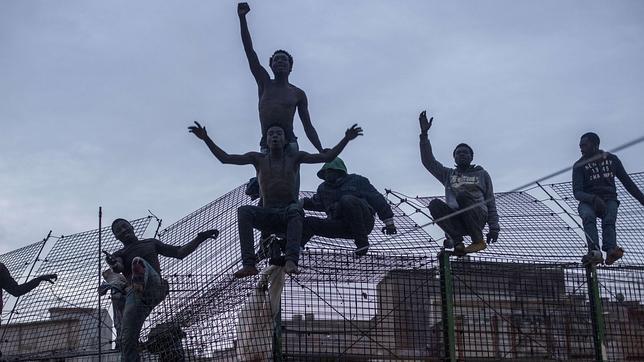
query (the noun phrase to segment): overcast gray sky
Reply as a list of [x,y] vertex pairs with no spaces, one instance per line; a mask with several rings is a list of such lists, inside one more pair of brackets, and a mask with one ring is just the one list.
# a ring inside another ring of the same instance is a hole
[[[366,135],[351,143],[342,155],[350,171],[366,175],[379,189],[392,188],[407,194],[442,194],[442,186],[421,167],[418,149],[418,112],[426,107],[435,118],[431,136],[437,158],[450,166],[453,145],[467,141],[475,150],[475,161],[490,171],[497,191],[505,191],[573,163],[579,156],[577,144],[581,134],[592,129],[601,135],[606,150],[644,134],[644,1],[457,1],[253,1],[248,19],[255,46],[264,66],[275,48],[288,49],[295,59],[291,82],[307,92],[313,122],[325,147],[338,143],[348,125],[358,122]],[[246,181],[254,173],[251,166],[221,166],[202,143],[186,132],[192,120],[204,121],[213,139],[231,154],[258,149],[257,91],[242,49],[235,1],[53,1],[3,0],[0,7],[0,253],[42,239],[50,228],[59,236],[97,227],[97,207],[102,204],[106,223],[116,217],[145,217],[149,208],[165,220],[166,225]],[[629,172],[644,170],[641,144],[619,154]],[[317,166],[302,166],[302,190],[315,189]],[[313,151],[296,118],[301,150]]]

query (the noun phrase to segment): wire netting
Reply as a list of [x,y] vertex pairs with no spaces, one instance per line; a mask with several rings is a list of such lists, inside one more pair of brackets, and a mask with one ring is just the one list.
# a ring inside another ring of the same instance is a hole
[[[241,361],[268,360],[317,361],[340,360],[352,361],[445,360],[449,348],[445,331],[453,330],[456,357],[461,360],[594,360],[597,329],[593,321],[587,269],[579,262],[587,247],[577,220],[570,182],[496,195],[501,231],[499,240],[480,253],[461,258],[451,257],[451,279],[446,279],[436,256],[443,247],[444,233],[434,225],[426,207],[433,197],[409,197],[395,191],[386,191],[399,232],[395,235],[383,235],[381,222],[376,219],[367,256],[355,257],[353,240],[314,237],[300,253],[300,275],[288,276],[280,266],[270,266],[266,258],[258,263],[261,275],[237,280],[231,276],[241,265],[237,223],[237,207],[251,203],[242,185],[162,230],[157,238],[171,245],[184,245],[202,231],[214,228],[221,230],[218,239],[205,241],[194,253],[182,260],[161,257],[162,276],[170,283],[170,294],[152,311],[140,337],[143,360]],[[58,272],[60,280],[53,286],[41,287],[20,300],[8,330],[22,332],[19,347],[13,337],[2,344],[3,353],[22,360],[96,355],[99,341],[97,334],[97,230],[59,238],[35,274]],[[644,218],[643,209],[619,189],[618,241],[628,251],[624,259],[613,266],[596,268],[605,324],[606,351],[608,360],[642,360],[644,341],[643,273],[642,246],[637,244]],[[109,300],[106,296],[102,304],[103,315],[102,346],[117,359]],[[111,252],[121,247],[108,230],[103,233],[105,249]],[[137,234],[142,234],[150,219],[136,220]],[[644,173],[631,175],[640,188],[644,188]],[[453,307],[453,326],[444,313],[447,303]],[[442,299],[448,289],[453,290],[453,300]],[[256,247],[261,235],[255,231]],[[306,214],[324,217],[319,212]]]
[[[623,257],[619,262],[623,265],[644,265],[644,243],[642,242],[644,234],[644,217],[643,206],[626,191],[620,182],[616,181],[619,204],[617,222],[616,221],[617,243],[624,248],[625,253]],[[548,185],[556,192],[557,199],[569,207],[577,225],[578,230],[582,233],[581,221],[577,213],[578,201],[573,197],[572,182],[567,182]],[[630,174],[631,178],[640,190],[644,189],[644,172]],[[599,235],[601,240],[601,221],[598,219],[597,226]],[[587,244],[584,242],[584,249]]]
[[[54,356],[61,357],[70,357],[86,355],[96,355],[99,344],[98,282],[99,274],[98,265],[100,254],[98,240],[99,229],[58,238],[45,257],[41,256],[40,264],[32,276],[56,273],[58,278],[55,284],[51,285],[44,282],[30,293],[20,297],[11,317],[11,323],[2,326],[2,339],[0,347],[4,358],[10,359],[33,360]],[[115,338],[115,333],[109,309],[110,305],[109,298],[104,297],[101,306],[101,344],[104,349],[111,349]],[[102,230],[102,245],[105,250],[114,251],[122,245],[114,237],[109,226]],[[142,236],[151,220],[147,217],[131,221],[137,235]]]

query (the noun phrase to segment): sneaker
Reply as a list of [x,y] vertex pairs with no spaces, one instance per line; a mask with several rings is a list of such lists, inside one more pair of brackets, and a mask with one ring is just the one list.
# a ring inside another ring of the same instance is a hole
[[604,261],[601,251],[597,250],[592,250],[582,257],[582,263],[585,265],[595,265],[602,264]]
[[466,247],[465,248],[465,252],[468,253],[473,253],[481,251],[485,249],[486,249],[487,245],[485,241],[484,240],[480,240],[472,243]]
[[244,278],[252,276],[259,274],[259,272],[255,266],[253,265],[247,265],[233,274],[234,277],[239,279],[240,278]]
[[454,246],[454,255],[458,257],[462,257],[462,256],[466,255],[465,247],[462,241]]
[[284,266],[286,274],[299,274],[299,271],[296,263],[291,260],[287,260]]
[[622,258],[624,254],[624,250],[620,247],[616,247],[607,253],[607,257],[605,263],[607,265],[611,265],[621,258]]
[[145,275],[145,267],[142,261],[138,260],[132,263],[132,268],[131,281],[132,289],[136,292],[142,293],[144,289]]

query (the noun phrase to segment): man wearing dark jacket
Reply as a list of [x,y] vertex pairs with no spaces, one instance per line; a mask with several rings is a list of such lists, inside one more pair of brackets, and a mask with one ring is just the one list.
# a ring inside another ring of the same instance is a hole
[[579,145],[582,156],[575,164],[573,168],[573,177],[572,184],[574,196],[579,202],[578,211],[581,218],[586,236],[589,252],[581,261],[596,264],[604,262],[600,248],[596,220],[598,216],[602,221],[602,245],[601,249],[607,253],[606,264],[611,265],[623,256],[624,250],[616,244],[616,231],[615,227],[619,202],[617,196],[615,181],[615,176],[619,179],[628,192],[644,206],[644,194],[638,188],[626,172],[621,162],[617,156],[599,149],[600,140],[597,134],[590,132],[581,136]]
[[[445,244],[449,246],[449,238],[454,244],[454,251],[457,256],[480,251],[486,248],[486,242],[483,238],[483,229],[487,221],[490,230],[487,236],[487,243],[497,242],[500,229],[491,179],[488,173],[480,166],[472,165],[473,151],[471,147],[464,143],[457,145],[453,152],[456,168],[445,167],[438,161],[434,157],[428,137],[428,133],[433,121],[433,116],[429,121],[426,116],[426,111],[422,111],[419,117],[421,131],[420,138],[420,146],[421,160],[426,169],[445,186],[445,202],[436,198],[430,202],[429,207],[430,212],[437,223],[446,233],[448,237]],[[472,242],[469,246],[465,247],[462,240],[465,235],[471,236]]]
[[392,210],[384,197],[372,186],[367,178],[356,174],[348,174],[346,166],[340,158],[336,157],[333,161],[324,164],[317,176],[325,181],[320,184],[315,194],[310,198],[302,199],[304,209],[309,210],[326,212],[327,218],[305,217],[302,239],[302,246],[315,235],[332,238],[342,238],[353,239],[357,247],[356,255],[361,256],[366,254],[369,246],[368,237],[374,226],[374,214],[377,213],[379,218],[386,224],[382,231],[387,234],[393,234],[397,232],[394,222]]

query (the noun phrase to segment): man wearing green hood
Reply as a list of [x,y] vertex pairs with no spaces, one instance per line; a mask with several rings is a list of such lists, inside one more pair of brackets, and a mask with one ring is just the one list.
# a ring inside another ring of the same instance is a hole
[[394,222],[393,213],[384,196],[373,187],[367,178],[356,174],[348,174],[346,166],[340,158],[336,157],[335,159],[324,164],[317,174],[320,179],[324,180],[312,197],[302,199],[304,209],[309,210],[326,212],[327,218],[305,217],[302,235],[302,245],[306,244],[314,235],[331,238],[340,238],[353,239],[356,245],[356,255],[361,256],[366,254],[369,246],[368,237],[374,226],[374,214],[378,213],[378,217],[387,225],[381,231],[389,235],[397,232]]

